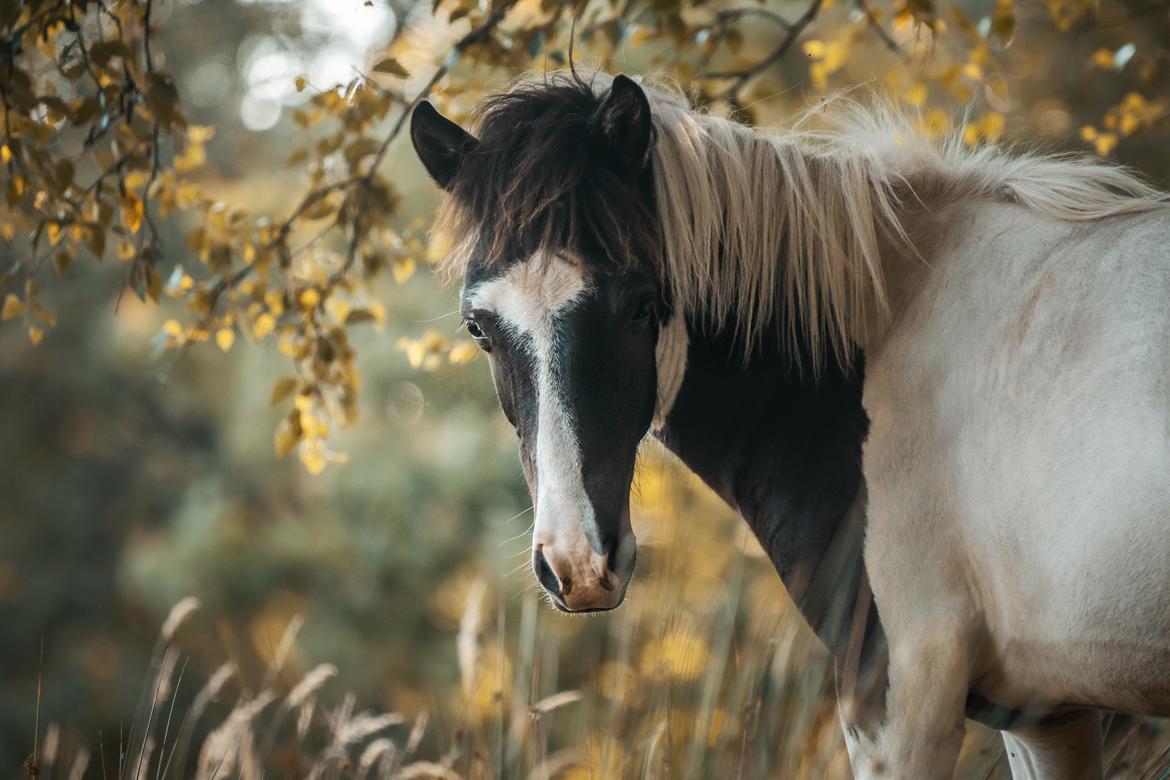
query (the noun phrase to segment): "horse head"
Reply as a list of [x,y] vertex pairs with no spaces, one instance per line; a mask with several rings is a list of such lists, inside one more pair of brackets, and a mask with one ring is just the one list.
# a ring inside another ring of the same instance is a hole
[[659,363],[669,344],[681,325],[660,282],[661,253],[648,160],[654,133],[647,96],[632,80],[618,75],[609,88],[596,95],[592,86],[571,78],[521,87],[488,100],[479,110],[478,138],[422,102],[412,116],[411,137],[422,163],[447,196],[438,221],[455,242],[448,266],[462,274],[461,313],[468,332],[487,356],[500,404],[518,437],[520,459],[535,508],[532,561],[537,578],[558,608],[571,612],[605,611],[621,604],[634,568],[636,543],[630,524],[629,502],[638,446],[677,388],[676,380],[661,381]]

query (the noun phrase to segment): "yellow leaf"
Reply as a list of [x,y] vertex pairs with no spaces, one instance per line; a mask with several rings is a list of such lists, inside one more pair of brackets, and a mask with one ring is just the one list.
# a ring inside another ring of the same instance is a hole
[[314,288],[308,288],[300,293],[297,300],[303,309],[308,310],[315,308],[320,303],[320,293]]
[[1096,67],[1109,70],[1113,69],[1114,65],[1114,54],[1107,49],[1101,48],[1094,52],[1091,58],[1091,63]]
[[421,366],[426,353],[426,349],[422,343],[405,337],[400,337],[395,343],[394,348],[398,351],[404,352],[411,367],[416,369]]
[[1106,156],[1117,146],[1118,140],[1118,135],[1111,133],[1103,133],[1097,136],[1095,143],[1095,147],[1098,154],[1102,156]]
[[297,76],[294,82],[295,88],[298,93],[304,91],[307,85],[307,79],[303,76]]
[[308,150],[303,147],[298,147],[293,150],[285,162],[286,166],[292,166],[304,161],[308,158],[309,154]]
[[433,328],[429,328],[424,333],[422,337],[422,342],[428,351],[439,351],[447,349],[448,342],[445,336],[440,332]]
[[274,317],[278,317],[284,313],[284,299],[282,294],[274,290],[270,290],[264,293],[264,302],[267,307]]
[[174,169],[181,173],[186,173],[194,170],[203,165],[206,161],[206,153],[204,145],[200,143],[188,143],[181,153],[174,156],[173,163]]
[[274,433],[274,448],[278,457],[284,457],[294,448],[300,439],[302,434],[298,412],[294,411],[279,423]]
[[51,327],[55,326],[57,321],[55,316],[43,306],[39,304],[35,304],[33,307],[33,314],[48,326]]
[[803,45],[803,49],[807,56],[817,59],[824,56],[825,50],[825,43],[816,39],[807,41]]
[[326,467],[328,462],[321,450],[320,444],[315,441],[308,441],[301,449],[299,455],[301,461],[310,474],[316,476],[323,472]]
[[294,359],[302,359],[307,353],[307,349],[304,340],[290,335],[282,335],[278,342],[278,350],[283,354]]
[[266,312],[257,317],[253,324],[252,329],[253,337],[259,341],[272,332],[276,324],[276,320],[271,314]]
[[128,262],[134,259],[137,253],[137,252],[133,244],[129,242],[123,241],[118,243],[117,252],[117,256],[120,260]]
[[453,365],[462,365],[471,361],[476,355],[479,349],[474,343],[465,341],[455,345],[451,349],[448,356],[449,362]]
[[233,328],[220,328],[216,334],[216,345],[224,352],[228,352],[234,343],[235,335]]
[[144,206],[141,200],[133,194],[129,194],[122,199],[122,219],[124,227],[132,234],[137,233],[141,227],[144,217]]
[[125,175],[122,185],[126,190],[141,190],[147,181],[147,175],[142,171],[134,170]]
[[286,399],[297,389],[299,382],[296,378],[290,377],[282,377],[275,382],[270,393],[270,405],[275,405]]
[[367,309],[358,308],[348,311],[344,317],[337,319],[342,319],[347,326],[355,325],[367,322],[375,322],[375,316]]
[[187,130],[187,136],[190,141],[194,143],[203,143],[213,138],[215,134],[215,130],[214,126],[198,126],[192,125]]
[[817,62],[810,66],[809,71],[810,77],[816,87],[822,90],[827,87],[828,77],[828,70],[823,63]]
[[709,652],[708,646],[704,637],[678,626],[660,639],[649,642],[642,649],[640,664],[643,673],[655,677],[667,676],[682,679],[694,679],[703,671]]
[[990,141],[995,142],[1002,136],[1005,125],[1005,119],[1004,115],[998,112],[988,112],[983,118],[981,122],[981,130],[984,137]]
[[382,60],[373,66],[373,71],[379,73],[384,73],[400,77],[407,77],[409,73],[395,58],[391,57]]
[[162,330],[169,335],[175,338],[181,338],[183,335],[183,329],[180,323],[177,320],[171,319],[163,323]]
[[939,137],[948,131],[950,127],[950,120],[948,114],[940,109],[931,109],[925,113],[921,119],[917,124],[920,130],[930,138],[935,138]]
[[907,91],[905,99],[908,104],[916,107],[920,107],[924,105],[926,101],[928,92],[927,86],[920,82],[910,87]]
[[392,267],[393,277],[398,284],[402,284],[409,280],[416,270],[416,261],[411,257],[403,257],[395,260]]
[[53,257],[54,266],[59,278],[64,277],[68,270],[74,259],[74,255],[68,250],[59,250]]
[[39,327],[34,325],[30,325],[27,330],[28,336],[31,342],[35,345],[39,344],[42,341],[44,334],[43,330]]
[[992,16],[991,33],[1005,43],[1010,41],[1015,30],[1016,22],[1012,0],[998,0]]
[[2,145],[0,148],[0,162],[7,164],[11,160],[13,156],[11,151],[7,145]]
[[24,302],[13,293],[9,293],[5,298],[0,318],[5,321],[15,318],[24,314],[26,310],[26,306]]

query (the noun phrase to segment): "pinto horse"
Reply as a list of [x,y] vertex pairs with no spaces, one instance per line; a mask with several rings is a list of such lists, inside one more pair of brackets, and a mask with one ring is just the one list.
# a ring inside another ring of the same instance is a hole
[[1163,194],[1112,164],[929,141],[895,111],[846,105],[817,112],[828,129],[767,133],[692,110],[678,94],[618,77],[572,73],[523,80],[479,107],[477,138],[423,102],[412,114],[411,137],[425,168],[446,193],[437,224],[455,241],[445,269],[463,278],[461,311],[469,333],[487,354],[502,409],[517,431],[521,464],[535,503],[532,567],[554,605],[568,612],[608,610],[622,603],[635,561],[628,498],[639,444],[649,432],[671,450],[749,522],[802,614],[837,659],[838,707],[855,776],[921,779],[952,776],[967,716],[1002,729],[1015,777],[1101,777],[1101,712],[1170,715],[1170,212]]

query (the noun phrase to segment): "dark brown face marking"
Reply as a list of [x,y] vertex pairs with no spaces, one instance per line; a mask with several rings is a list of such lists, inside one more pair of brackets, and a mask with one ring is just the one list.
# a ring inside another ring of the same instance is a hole
[[634,541],[629,522],[629,495],[638,445],[647,431],[655,409],[657,327],[654,283],[626,275],[589,274],[581,263],[540,255],[502,270],[497,267],[468,275],[462,299],[463,315],[474,323],[481,345],[488,349],[493,378],[505,413],[517,431],[522,462],[535,505],[534,570],[559,607],[572,610],[611,608],[622,600],[634,560]]

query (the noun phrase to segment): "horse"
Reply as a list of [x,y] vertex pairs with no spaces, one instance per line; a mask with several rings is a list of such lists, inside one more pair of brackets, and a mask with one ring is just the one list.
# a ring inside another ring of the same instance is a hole
[[502,410],[517,432],[521,466],[535,505],[531,565],[554,606],[569,613],[611,610],[623,601],[637,555],[628,501],[638,447],[647,435],[658,438],[748,522],[801,613],[836,659],[838,711],[856,778],[944,778],[953,775],[967,716],[1001,730],[1016,778],[1094,778],[1102,775],[1102,712],[1170,716],[1170,211],[1163,192],[1110,163],[929,139],[911,117],[883,105],[834,100],[784,132],[760,130],[693,109],[678,91],[628,78],[573,72],[524,78],[478,106],[475,135],[421,101],[411,116],[411,141],[426,171],[445,193],[435,224],[453,243],[441,270],[462,280],[460,312],[469,335],[486,353]]

